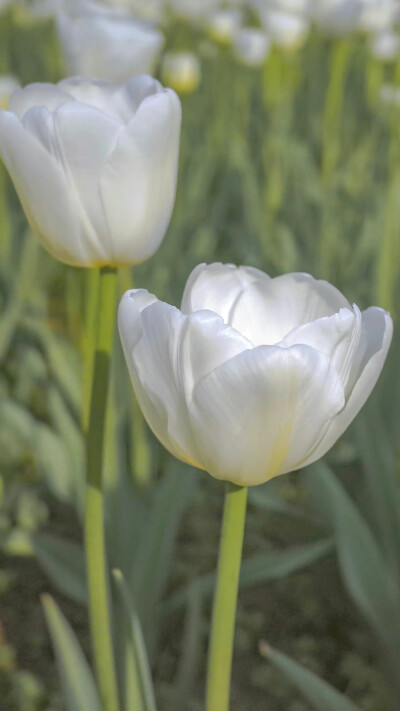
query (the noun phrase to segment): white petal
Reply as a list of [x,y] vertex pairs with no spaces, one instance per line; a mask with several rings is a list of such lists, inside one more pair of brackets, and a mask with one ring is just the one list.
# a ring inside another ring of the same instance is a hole
[[352,390],[342,411],[330,422],[324,435],[316,448],[303,464],[310,464],[319,459],[330,449],[351,423],[363,406],[374,388],[383,367],[391,341],[393,329],[392,321],[390,315],[381,309],[372,307],[362,313],[362,328],[361,337],[357,351],[354,355],[349,378],[349,385],[352,385]]
[[326,424],[344,405],[344,394],[340,379],[327,358],[308,346],[297,346],[287,349],[276,347],[261,347],[243,352],[209,374],[195,387],[189,409],[190,419],[203,465],[214,477],[231,481],[240,485],[257,485],[283,472],[294,470],[314,446]]
[[225,324],[221,317],[210,311],[199,311],[186,317],[182,330],[179,348],[179,371],[181,375],[183,389],[187,401],[190,402],[194,385],[216,368],[240,353],[252,347],[250,342],[233,329]]
[[233,326],[255,345],[272,345],[278,343],[293,329],[310,321],[326,316],[331,316],[342,308],[352,309],[349,303],[338,290],[327,282],[315,280],[308,274],[297,273],[285,275],[272,279],[268,275],[257,269],[246,267],[236,267],[232,265],[213,264],[198,266],[189,277],[182,300],[182,310],[186,313],[201,309],[210,309],[221,315],[225,322]]
[[121,130],[121,125],[96,108],[86,106],[77,102],[64,103],[53,114],[56,141],[55,146],[56,156],[66,174],[70,188],[80,206],[81,218],[84,222],[87,234],[90,235],[91,247],[96,253],[96,264],[115,263],[114,235],[107,221],[98,186],[99,176],[114,148]]
[[173,208],[175,195],[178,163],[181,111],[179,99],[170,89],[151,96],[143,100],[129,125],[120,134],[118,143],[101,175],[100,190],[107,220],[115,240],[116,249],[115,258],[116,263],[138,263],[151,256],[158,247],[165,234]]
[[191,313],[195,311],[204,309],[213,311],[221,316],[226,323],[231,323],[230,313],[238,298],[248,286],[254,282],[270,282],[270,277],[260,270],[249,267],[238,267],[232,264],[213,263],[209,265],[203,264],[198,265],[191,273],[187,281],[183,295],[181,308],[184,313]]
[[8,109],[21,119],[31,108],[39,106],[45,107],[50,111],[52,111],[65,102],[70,100],[69,95],[63,89],[61,85],[55,85],[48,83],[41,83],[37,82],[31,84],[27,87],[16,90],[11,97]]
[[313,279],[309,274],[294,273],[285,275],[266,281],[255,282],[249,285],[239,297],[231,313],[229,321],[234,328],[238,330],[256,345],[271,344],[277,344],[294,328],[319,318],[332,315],[342,308],[352,309],[350,304],[338,290],[327,282]]
[[123,124],[127,124],[131,118],[134,112],[127,98],[123,87],[114,84],[103,80],[89,79],[83,78],[79,76],[75,76],[61,81],[56,86],[71,98],[67,100],[73,99],[79,103],[94,107],[101,111],[106,115]]
[[129,365],[130,359],[128,356],[142,335],[141,321],[140,316],[142,310],[153,303],[159,301],[155,296],[146,290],[142,289],[133,289],[125,292],[120,302],[118,314],[118,320],[122,343],[128,364]]
[[121,338],[134,389],[147,422],[157,437],[168,450],[178,458],[201,467],[196,461],[197,454],[187,414],[185,395],[182,386],[178,363],[178,351],[185,318],[178,309],[156,300],[141,290],[126,293],[121,303],[119,317],[119,326]]
[[10,174],[30,224],[46,249],[56,258],[73,265],[84,265],[90,263],[91,256],[86,241],[83,237],[76,204],[72,199],[65,177],[53,158],[35,137],[25,130],[16,116],[9,112],[0,112],[0,152]]
[[354,357],[360,342],[362,326],[362,318],[359,310],[355,305],[354,310],[344,308],[332,316],[321,318],[294,329],[280,343],[281,348],[299,344],[309,345],[328,357],[341,378],[345,392],[352,387],[350,383],[350,374],[352,370]]

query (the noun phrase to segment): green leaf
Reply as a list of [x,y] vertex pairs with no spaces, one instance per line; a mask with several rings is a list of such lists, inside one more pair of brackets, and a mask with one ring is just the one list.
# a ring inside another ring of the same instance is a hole
[[127,635],[124,659],[125,667],[124,683],[125,693],[125,705],[126,711],[156,711],[156,702],[148,659],[140,622],[133,600],[122,573],[120,570],[114,570],[113,575],[117,590],[125,612]]
[[289,503],[278,493],[277,488],[273,486],[273,482],[271,481],[264,485],[253,487],[249,490],[249,502],[258,508],[271,512],[297,518],[311,518],[311,514],[300,507]]
[[175,461],[172,461],[158,486],[144,527],[141,533],[141,543],[134,562],[132,586],[134,598],[136,602],[148,644],[148,635],[154,635],[154,618],[157,606],[164,591],[170,569],[170,564],[175,538],[182,513],[189,500],[194,494],[196,482],[196,472],[185,469]]
[[92,673],[74,632],[51,596],[46,595],[42,598],[45,613],[55,652],[67,711],[101,711],[101,706]]
[[353,599],[375,630],[376,634],[387,643],[396,647],[400,639],[400,592],[389,565],[365,520],[345,490],[326,463],[320,462],[310,467],[310,488],[316,495],[334,532],[335,536],[339,561],[344,580]]
[[268,644],[260,648],[262,652],[272,664],[276,668],[287,678],[289,682],[295,686],[317,711],[361,711],[358,707],[326,682],[321,679],[315,674],[304,667],[287,656],[273,649]]
[[84,554],[82,548],[78,545],[49,534],[37,534],[30,537],[31,543],[34,551],[41,565],[55,586],[64,594],[80,603],[85,604],[87,600],[87,594],[85,564]]
[[52,386],[48,396],[49,407],[53,425],[62,438],[66,446],[69,463],[69,469],[74,500],[75,507],[79,515],[83,516],[85,492],[85,447],[83,435],[80,426],[76,421],[66,403],[64,398],[56,386]]
[[375,406],[373,411],[366,412],[356,421],[355,430],[364,467],[369,495],[368,500],[368,510],[371,514],[376,526],[381,544],[395,570],[400,570],[400,519],[398,507],[398,485],[394,447],[388,436],[387,429],[380,413]]
[[176,676],[173,683],[171,703],[171,708],[176,709],[184,709],[186,701],[190,696],[193,685],[199,670],[201,655],[203,647],[203,599],[198,581],[194,581],[190,586],[187,597],[187,606],[182,637],[182,643],[179,664]]
[[[264,554],[255,555],[244,560],[241,567],[240,578],[240,588],[245,588],[271,580],[280,579],[298,571],[333,552],[335,547],[332,539],[324,539],[324,540],[293,547],[287,550],[271,551]],[[203,596],[211,597],[214,589],[215,581],[215,572],[201,577],[196,581]],[[177,608],[186,603],[190,587],[177,591],[167,602],[164,609],[168,610]]]
[[46,425],[41,423],[37,425],[36,432],[36,444],[35,442],[37,460],[47,485],[54,496],[62,501],[67,501],[73,503],[74,499],[72,476],[67,448],[62,438]]
[[334,551],[334,543],[332,538],[312,543],[299,546],[295,546],[287,550],[270,551],[269,553],[256,555],[244,561],[242,567],[240,578],[240,587],[249,587],[261,583],[265,581],[283,578],[325,557]]

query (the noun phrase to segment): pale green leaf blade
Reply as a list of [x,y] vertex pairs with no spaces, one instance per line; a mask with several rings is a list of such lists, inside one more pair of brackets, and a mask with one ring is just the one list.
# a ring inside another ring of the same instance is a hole
[[261,645],[261,652],[265,655],[275,668],[279,670],[288,680],[312,705],[316,711],[360,711],[360,709],[352,702],[326,682],[310,671],[284,654],[273,649],[267,645]]
[[50,596],[46,595],[43,598],[43,604],[57,660],[64,696],[67,711],[102,711],[98,695],[90,668],[72,629],[55,602]]

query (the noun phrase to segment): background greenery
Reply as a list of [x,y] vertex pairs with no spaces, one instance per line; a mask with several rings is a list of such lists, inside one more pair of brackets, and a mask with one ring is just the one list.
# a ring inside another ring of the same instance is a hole
[[[119,289],[140,285],[178,305],[188,273],[198,262],[219,260],[256,266],[272,274],[300,270],[331,281],[362,308],[375,303],[398,315],[400,188],[399,105],[382,100],[381,86],[400,82],[400,62],[382,63],[372,57],[363,36],[327,39],[313,33],[302,48],[286,53],[273,49],[262,69],[249,69],[236,63],[229,50],[207,42],[201,34],[176,23],[167,37],[167,48],[191,49],[202,58],[202,81],[196,92],[182,97],[183,121],[178,196],[167,238],[154,258],[133,271],[121,271]],[[400,688],[400,529],[398,490],[399,460],[399,339],[396,333],[382,380],[362,414],[323,462],[250,491],[233,673],[232,711],[307,711],[312,708],[336,711],[397,711]],[[0,711],[54,711],[65,708],[40,596],[51,592],[90,660],[81,528],[85,449],[81,432],[81,354],[85,346],[84,299],[87,278],[84,271],[65,267],[43,252],[29,231],[11,183],[0,165]],[[122,570],[136,610],[128,609],[117,580],[114,597],[119,655],[130,642],[129,623],[139,617],[148,653],[159,710],[196,711],[202,708],[206,647],[223,493],[220,483],[171,459],[148,432],[134,402],[116,338],[112,407],[108,424],[110,444],[116,432],[117,445],[108,449],[107,532],[111,566]],[[23,83],[58,80],[64,75],[53,23],[39,22],[17,8],[0,14],[0,72],[13,74]],[[58,654],[76,662],[76,650],[47,598],[46,610]],[[128,694],[129,670],[120,663],[121,684]],[[71,678],[63,679],[68,711],[79,711],[68,702]],[[83,668],[79,681],[90,694],[90,679]]]

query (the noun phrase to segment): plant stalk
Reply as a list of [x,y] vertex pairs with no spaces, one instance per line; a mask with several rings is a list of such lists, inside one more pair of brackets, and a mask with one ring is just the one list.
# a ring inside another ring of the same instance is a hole
[[96,325],[93,342],[94,357],[89,422],[87,433],[87,461],[85,541],[89,597],[89,612],[94,660],[99,690],[102,702],[103,711],[119,711],[119,705],[113,647],[104,525],[104,507],[102,487],[102,475],[104,451],[106,409],[109,386],[109,375],[115,312],[116,288],[116,269],[104,266],[100,271],[100,279]]
[[227,482],[218,562],[217,579],[213,608],[211,634],[208,661],[206,701],[206,711],[229,711],[230,684],[237,599],[246,512],[247,489]]

